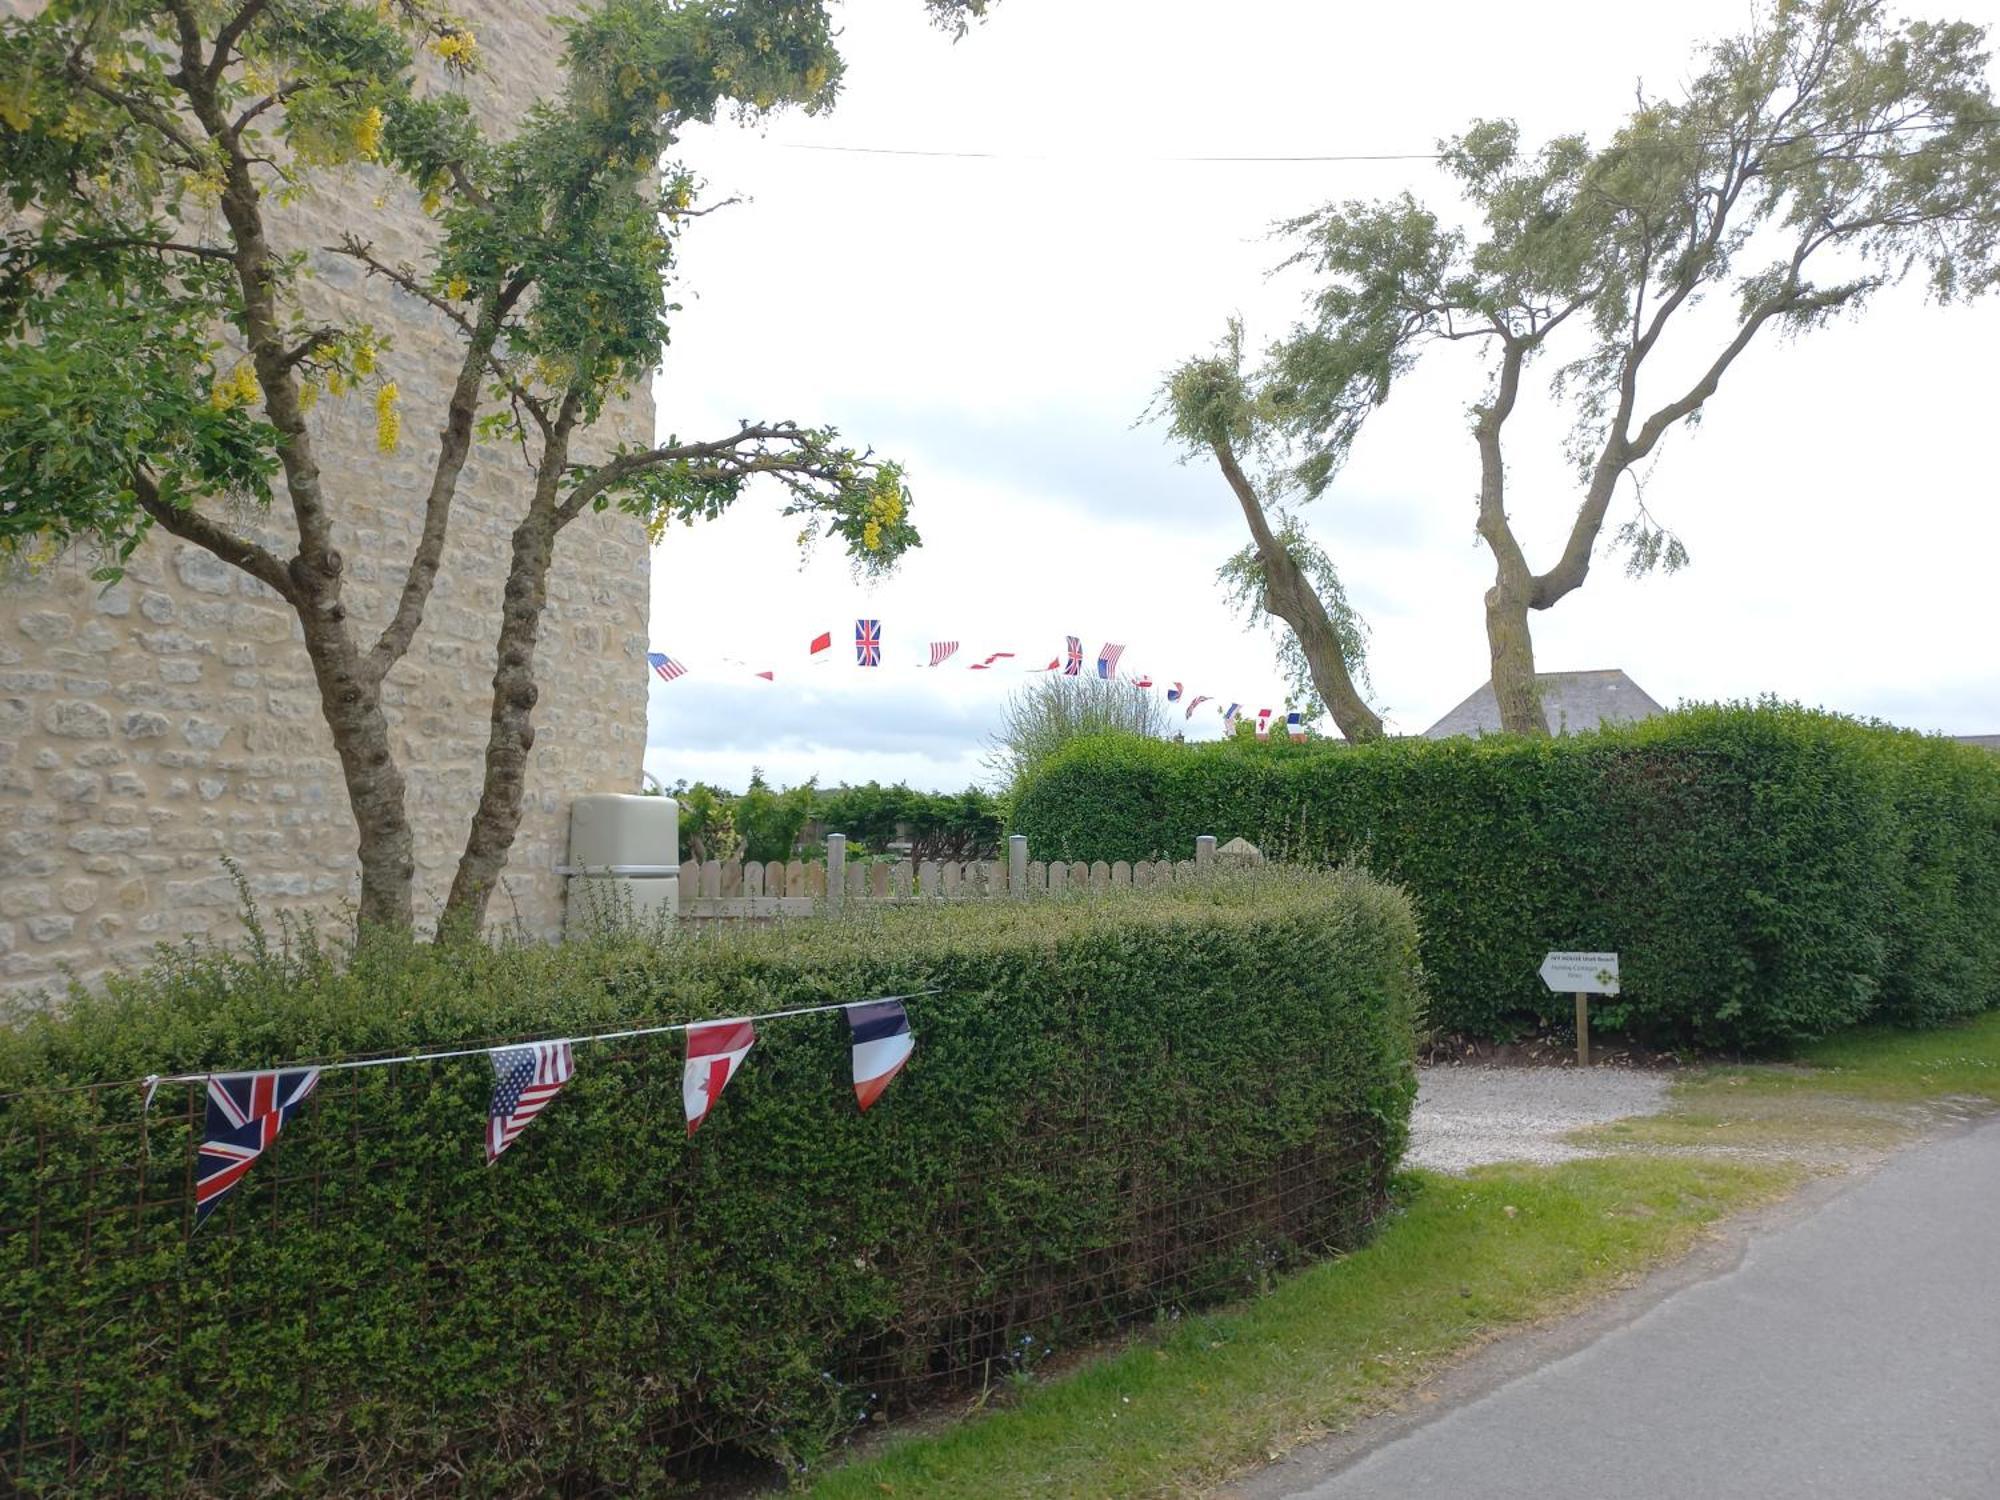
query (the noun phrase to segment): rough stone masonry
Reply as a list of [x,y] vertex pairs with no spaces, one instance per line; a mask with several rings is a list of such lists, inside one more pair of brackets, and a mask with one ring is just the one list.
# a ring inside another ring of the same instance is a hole
[[[18,992],[146,959],[155,944],[237,931],[238,897],[222,860],[237,863],[262,907],[336,915],[358,888],[354,823],[292,612],[265,588],[202,550],[157,532],[137,552],[123,582],[108,589],[89,580],[90,559],[69,556],[32,575],[0,578],[0,992]],[[584,517],[561,536],[538,659],[541,687],[525,817],[492,919],[534,935],[553,935],[561,921],[562,885],[553,872],[565,843],[569,803],[577,793],[636,790],[645,735],[648,552],[640,522],[613,514]],[[415,644],[384,685],[417,841],[419,920],[441,906],[476,801],[487,732],[497,613],[511,530],[524,506],[529,479],[518,453],[498,441],[479,444],[462,480],[443,569]],[[314,413],[322,462],[336,489],[352,612],[370,633],[385,621],[417,537],[443,405],[461,348],[443,318],[340,258],[317,253],[308,302],[333,317],[364,317],[394,337],[381,367],[403,392],[403,440],[397,453],[378,454],[368,396],[322,399]],[[456,7],[477,33],[482,70],[463,84],[490,128],[503,131],[558,84],[553,16],[576,8],[563,0],[464,0]],[[337,174],[278,224],[285,244],[315,248],[356,227],[358,205],[384,258],[420,262],[429,224],[415,197],[372,168]],[[597,444],[652,440],[652,401],[641,392],[594,430]],[[265,538],[290,553],[289,512],[277,507],[263,523]]]

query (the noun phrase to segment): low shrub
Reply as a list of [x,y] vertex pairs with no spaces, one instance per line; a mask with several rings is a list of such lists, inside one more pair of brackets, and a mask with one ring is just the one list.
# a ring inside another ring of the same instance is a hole
[[1038,858],[1139,859],[1180,852],[1198,834],[1249,838],[1274,855],[1312,862],[1358,862],[1409,890],[1418,913],[1433,1022],[1479,1036],[1502,1037],[1565,1018],[1572,1002],[1546,992],[1536,974],[1547,949],[1618,950],[1625,994],[1595,1013],[1657,1042],[1771,1050],[1870,1018],[1925,1025],[2000,1003],[2000,756],[1953,742],[1770,703],[1684,710],[1620,729],[1559,739],[1402,740],[1368,746],[1245,740],[1186,747],[1111,736],[1077,743],[1050,761],[1015,800],[1014,823]]
[[[497,951],[368,946],[337,964],[318,951],[184,954],[0,1037],[0,1479],[24,1495],[648,1493],[691,1455],[727,1444],[792,1463],[809,1460],[868,1414],[1030,1366],[1039,1350],[1093,1336],[1121,1319],[1254,1286],[1276,1266],[1357,1241],[1381,1201],[1414,1093],[1415,932],[1406,898],[1362,873],[1263,872],[1150,891],[904,910],[771,928]],[[143,1124],[137,1087],[59,1089],[96,1080],[597,1030],[912,992],[917,1056],[872,1112],[857,1115],[838,1015],[772,1021],[698,1135],[685,1134],[677,1035],[577,1048],[577,1076],[493,1168],[480,1163],[491,1068],[482,1056],[333,1073],[212,1219],[191,1236],[190,1163],[202,1105],[197,1089],[168,1084]]]

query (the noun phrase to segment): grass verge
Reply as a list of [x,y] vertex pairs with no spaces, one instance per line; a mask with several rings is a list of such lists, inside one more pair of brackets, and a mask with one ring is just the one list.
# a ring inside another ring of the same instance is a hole
[[878,1500],[882,1497],[1144,1496],[1181,1494],[1221,1479],[1392,1402],[1440,1365],[1495,1333],[1559,1313],[1685,1249],[1714,1220],[1784,1193],[1799,1177],[1790,1166],[1628,1156],[1551,1167],[1497,1166],[1460,1178],[1414,1173],[1400,1180],[1397,1210],[1373,1243],[1350,1256],[1299,1272],[1253,1303],[1167,1325],[1122,1352],[1025,1392],[1018,1402],[830,1472],[809,1489],[824,1500]]
[[1706,1068],[1676,1083],[1665,1113],[1579,1130],[1569,1140],[1596,1149],[1721,1150],[1785,1154],[1837,1163],[1843,1156],[1890,1149],[1913,1137],[1947,1104],[2000,1108],[2000,1010],[1956,1026],[1921,1032],[1860,1030],[1814,1043],[1782,1065],[1728,1065]]

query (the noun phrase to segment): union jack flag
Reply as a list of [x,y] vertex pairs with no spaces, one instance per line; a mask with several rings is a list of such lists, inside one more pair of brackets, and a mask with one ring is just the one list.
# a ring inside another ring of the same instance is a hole
[[959,641],[935,641],[930,644],[930,666],[935,667],[954,655],[959,650]]
[[1210,695],[1196,695],[1188,700],[1185,717],[1190,721],[1196,708],[1201,704],[1210,700]]
[[1066,655],[1063,675],[1079,676],[1083,658],[1083,650],[1080,638],[1069,635],[1066,639]]
[[685,666],[664,653],[647,652],[647,661],[664,682],[670,682],[687,673]]
[[1119,660],[1126,648],[1123,644],[1107,642],[1101,649],[1097,664],[1097,672],[1100,679],[1108,680],[1114,677]]
[[879,619],[857,619],[855,627],[855,647],[858,666],[866,667],[879,667],[881,659],[881,633]]
[[512,1143],[572,1077],[574,1068],[571,1044],[567,1041],[547,1041],[494,1050],[491,1054],[496,1076],[490,1103],[486,1142],[486,1161],[490,1166]]
[[245,1176],[258,1157],[276,1140],[283,1126],[312,1092],[319,1078],[319,1069],[293,1069],[209,1076],[204,1138],[198,1152],[196,1174],[196,1226],[200,1225],[229,1191]]

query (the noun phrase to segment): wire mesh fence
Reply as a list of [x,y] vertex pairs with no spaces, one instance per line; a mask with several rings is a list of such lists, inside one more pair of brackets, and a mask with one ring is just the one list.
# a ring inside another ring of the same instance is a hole
[[[1163,1107],[1146,1133],[1099,1113],[1085,1088],[1024,1106],[1031,1116],[991,1146],[937,1157],[934,1132],[885,1107],[839,1126],[866,1136],[874,1167],[860,1186],[794,1169],[767,1185],[757,1124],[685,1138],[648,1100],[630,1127],[588,1143],[567,1139],[566,1096],[492,1169],[480,1165],[478,1134],[491,1073],[461,1062],[330,1073],[241,1185],[197,1228],[193,1185],[205,1103],[200,1086],[168,1086],[148,1114],[129,1084],[0,1099],[0,1490],[34,1495],[262,1492],[293,1477],[267,1471],[278,1448],[339,1492],[455,1493],[476,1447],[483,1490],[506,1493],[511,1455],[524,1493],[627,1494],[643,1478],[623,1456],[642,1450],[658,1475],[696,1475],[723,1454],[793,1457],[822,1451],[858,1425],[1001,1379],[1133,1321],[1255,1290],[1276,1269],[1355,1242],[1380,1204],[1386,1171],[1380,1126],[1339,1112],[1274,1128],[1271,1151],[1249,1162],[1217,1150],[1202,1112]],[[635,1043],[579,1072],[579,1089],[617,1090],[679,1061]],[[896,1193],[926,1204],[923,1231],[871,1239]],[[507,1397],[455,1402],[450,1371],[474,1389],[497,1362]],[[447,1372],[438,1390],[411,1388],[403,1369]],[[270,1439],[279,1421],[313,1432],[309,1445]],[[511,1299],[537,1299],[529,1337]]]

